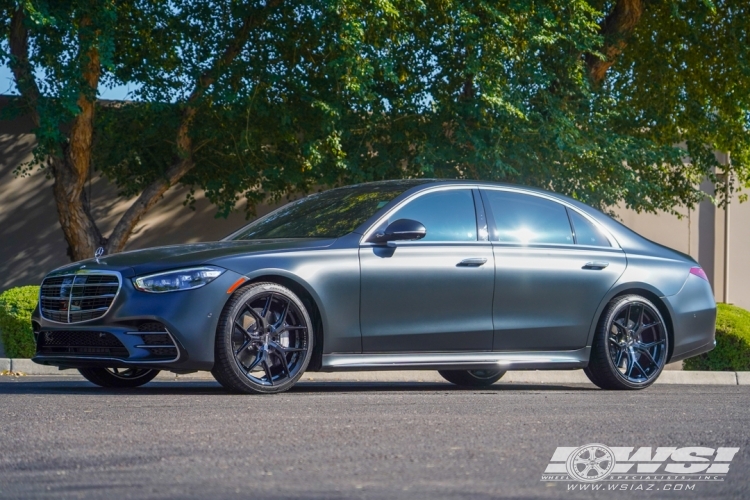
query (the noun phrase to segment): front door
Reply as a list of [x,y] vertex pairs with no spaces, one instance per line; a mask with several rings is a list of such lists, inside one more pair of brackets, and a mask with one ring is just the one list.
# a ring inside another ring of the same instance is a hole
[[493,349],[492,302],[494,275],[492,247],[485,234],[478,231],[475,203],[479,193],[467,188],[451,188],[420,193],[389,215],[387,223],[400,219],[411,219],[421,222],[426,228],[426,238],[416,241],[397,242],[378,246],[365,243],[360,249],[361,283],[361,326],[364,352],[413,352],[478,351]]

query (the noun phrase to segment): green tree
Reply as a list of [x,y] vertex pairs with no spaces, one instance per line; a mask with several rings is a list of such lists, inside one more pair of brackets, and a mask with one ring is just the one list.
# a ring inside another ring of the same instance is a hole
[[[741,184],[748,183],[750,60],[747,53],[750,17],[745,5],[710,0],[618,1],[421,0],[213,1],[80,0],[68,2],[4,0],[4,32],[8,49],[3,55],[15,74],[21,110],[33,116],[38,143],[34,160],[54,177],[59,218],[74,259],[88,258],[99,245],[114,253],[122,249],[139,219],[176,183],[203,189],[224,215],[244,200],[248,213],[263,198],[340,184],[388,178],[421,176],[482,178],[535,185],[562,192],[602,208],[621,202],[638,210],[673,210],[676,205],[692,205],[704,197],[697,186],[706,177],[717,183],[715,150],[732,151],[732,171]],[[83,183],[95,168],[134,201],[109,236],[102,235],[90,213]],[[102,103],[96,100],[101,85],[125,82],[135,85],[132,103]]]

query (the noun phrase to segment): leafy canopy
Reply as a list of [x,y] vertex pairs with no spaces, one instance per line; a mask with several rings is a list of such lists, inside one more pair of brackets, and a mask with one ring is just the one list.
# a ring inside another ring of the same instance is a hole
[[[749,181],[750,143],[748,128],[750,106],[749,5],[730,1],[672,0],[656,2],[623,1],[643,7],[633,31],[622,35],[623,49],[601,82],[591,79],[587,61],[609,57],[602,25],[620,2],[592,0],[540,1],[496,0],[328,0],[284,2],[260,16],[272,1],[148,1],[81,0],[68,2],[36,1],[2,2],[9,13],[20,3],[28,13],[31,61],[41,77],[37,164],[65,143],[65,125],[76,116],[80,94],[89,92],[80,71],[88,49],[95,45],[102,63],[99,85],[128,83],[135,88],[129,103],[97,103],[92,166],[119,186],[122,196],[134,196],[168,172],[175,159],[189,155],[193,165],[178,182],[204,190],[224,215],[244,200],[249,212],[262,199],[334,185],[398,177],[451,177],[488,179],[535,185],[568,194],[600,208],[622,202],[638,210],[674,210],[675,205],[692,205],[704,196],[697,187],[705,176],[717,182],[714,150],[731,151],[733,173],[742,185]],[[249,17],[259,20],[248,28],[246,41],[228,65],[216,65]],[[187,106],[198,110],[189,130],[191,150],[180,149],[176,139]],[[199,96],[192,92],[207,74],[213,79]]]

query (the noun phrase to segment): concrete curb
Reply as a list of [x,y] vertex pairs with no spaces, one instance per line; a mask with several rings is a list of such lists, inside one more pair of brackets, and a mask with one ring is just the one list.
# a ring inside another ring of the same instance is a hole
[[[300,381],[307,382],[358,382],[381,383],[398,382],[445,383],[444,379],[435,371],[411,370],[409,371],[375,371],[330,373],[314,372],[304,374]],[[750,385],[750,372],[718,372],[696,371],[664,370],[655,384],[690,385]],[[510,371],[501,379],[500,383],[537,384],[592,384],[581,370],[551,371]],[[18,359],[0,358],[0,372],[19,372],[25,375],[38,376],[80,376],[76,370],[60,370],[56,367],[40,365],[26,359]],[[169,372],[161,372],[155,380],[214,380],[209,372],[198,372],[179,376]]]

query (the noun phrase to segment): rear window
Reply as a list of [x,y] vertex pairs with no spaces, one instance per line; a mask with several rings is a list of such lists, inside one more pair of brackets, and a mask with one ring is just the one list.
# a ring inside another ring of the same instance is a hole
[[489,205],[496,225],[495,240],[504,243],[529,244],[574,244],[573,235],[565,206],[544,198],[515,192],[486,190],[482,192]]

